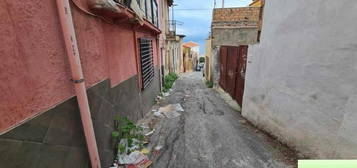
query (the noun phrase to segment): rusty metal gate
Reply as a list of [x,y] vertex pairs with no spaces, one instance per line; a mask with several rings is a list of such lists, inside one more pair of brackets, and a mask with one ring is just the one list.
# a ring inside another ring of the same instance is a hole
[[231,97],[237,101],[239,105],[242,105],[244,90],[245,74],[246,68],[247,54],[248,46],[244,45],[244,46],[235,47],[231,46],[221,46],[220,49],[220,79],[219,83],[222,88],[228,93],[232,96]]

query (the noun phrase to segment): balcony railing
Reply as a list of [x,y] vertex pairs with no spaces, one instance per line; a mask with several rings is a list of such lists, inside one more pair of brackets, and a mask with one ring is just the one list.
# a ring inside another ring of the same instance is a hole
[[169,34],[174,36],[175,34],[176,36],[176,31],[177,25],[181,25],[184,23],[176,20],[168,20],[168,22]]
[[113,0],[116,2],[124,6],[129,7],[130,7],[131,1],[133,0]]

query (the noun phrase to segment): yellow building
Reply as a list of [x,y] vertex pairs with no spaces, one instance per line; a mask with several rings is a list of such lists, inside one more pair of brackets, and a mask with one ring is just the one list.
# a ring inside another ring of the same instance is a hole
[[249,7],[262,7],[264,2],[263,1],[265,0],[253,0],[253,1],[250,5],[249,3]]
[[212,60],[213,62],[212,57],[211,51],[212,49],[211,42],[211,38],[210,36],[207,40],[206,38],[205,48],[206,46],[205,55],[205,77],[206,81],[212,81],[212,72],[211,70]]
[[183,70],[184,74],[186,72],[192,72],[193,68],[192,57],[191,48],[184,45],[183,46],[183,63],[184,63]]

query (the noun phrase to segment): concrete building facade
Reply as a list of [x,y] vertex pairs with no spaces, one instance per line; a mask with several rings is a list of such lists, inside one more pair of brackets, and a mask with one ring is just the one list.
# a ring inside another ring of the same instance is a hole
[[212,47],[219,46],[237,46],[242,45],[253,44],[257,42],[259,23],[260,7],[243,7],[239,8],[217,8],[213,10],[212,27]]
[[[56,1],[39,1],[35,0],[19,1],[6,0],[0,2],[0,39],[0,53],[1,58],[0,67],[0,77],[3,81],[0,85],[0,167],[86,167],[90,167],[90,163],[78,106],[74,93],[73,85],[57,8]],[[111,139],[111,133],[114,129],[114,116],[126,116],[135,121],[143,117],[146,112],[151,108],[157,95],[160,91],[161,48],[159,34],[161,33],[158,22],[164,20],[157,14],[168,9],[159,1],[153,0],[145,2],[152,5],[152,9],[144,8],[142,4],[135,4],[143,11],[144,15],[134,12],[132,5],[138,1],[131,1],[131,4],[120,4],[112,3],[115,10],[108,13],[93,10],[87,0],[71,0],[70,9],[66,8],[66,14],[71,10],[81,59],[97,144],[102,167],[109,167],[114,157],[114,149]],[[150,82],[144,84],[141,39],[145,39],[150,47]],[[166,5],[173,2],[167,0]]]
[[241,7],[239,8],[217,8],[213,10],[213,16],[211,25],[211,29],[210,44],[209,46],[211,51],[209,53],[213,55],[209,56],[210,60],[210,77],[215,86],[218,86],[219,81],[220,77],[220,64],[219,60],[220,56],[220,46],[236,46],[254,44],[258,42],[259,38],[261,15],[261,7]]
[[179,73],[183,72],[183,38],[186,36],[182,35],[178,35],[174,34],[172,35],[168,34],[166,38],[166,46],[165,71],[166,69],[165,74],[166,75],[171,72],[175,73]]
[[193,71],[193,67],[192,56],[190,47],[188,47],[184,45],[183,46],[183,61],[184,63],[183,72],[191,72]]
[[187,49],[185,50],[189,50],[189,64],[188,62],[187,66],[191,66],[192,64],[192,67],[186,67],[186,69],[190,69],[195,70],[198,64],[200,53],[199,48],[200,50],[200,48],[199,44],[191,41],[183,43],[183,46]]
[[213,63],[212,58],[213,60],[212,55],[212,49],[211,44],[212,46],[212,40],[210,36],[207,40],[206,38],[205,45],[205,77],[206,81],[208,81],[212,82],[212,75]]
[[330,0],[298,1],[272,0],[265,3],[263,18],[263,26],[260,44],[249,46],[246,80],[246,86],[243,103],[243,116],[261,128],[269,132],[283,142],[296,149],[303,154],[312,158],[333,159],[341,158],[346,159],[355,159],[357,155],[357,115],[356,111],[357,107],[357,56],[357,35],[356,31],[357,23],[357,2],[353,0],[340,1]]

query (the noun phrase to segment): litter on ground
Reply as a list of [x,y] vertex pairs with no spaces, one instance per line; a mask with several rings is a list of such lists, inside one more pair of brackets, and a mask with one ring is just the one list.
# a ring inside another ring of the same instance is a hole
[[154,114],[154,116],[159,117],[163,117],[163,115],[159,112],[161,111],[155,111]]
[[147,158],[147,156],[138,151],[133,151],[135,152],[131,152],[129,155],[123,154],[119,154],[119,163],[122,164],[126,164],[126,165],[130,164],[134,164],[138,163],[143,160]]
[[171,94],[168,92],[164,92],[163,95],[165,97],[169,96]]
[[147,153],[148,155],[150,151],[146,148],[143,148],[140,152],[143,154],[147,155]]
[[157,152],[158,151],[161,150],[163,146],[159,145],[154,148]]
[[147,168],[151,166],[152,163],[153,162],[148,159],[145,159],[139,162],[139,163],[127,165],[126,168]]
[[145,136],[148,136],[154,133],[155,131],[155,129],[153,129],[153,130],[147,133],[145,133]]
[[158,112],[159,112],[164,115],[168,118],[175,118],[181,115],[179,112],[184,112],[184,110],[180,103],[176,104],[172,104],[162,107],[159,108]]

